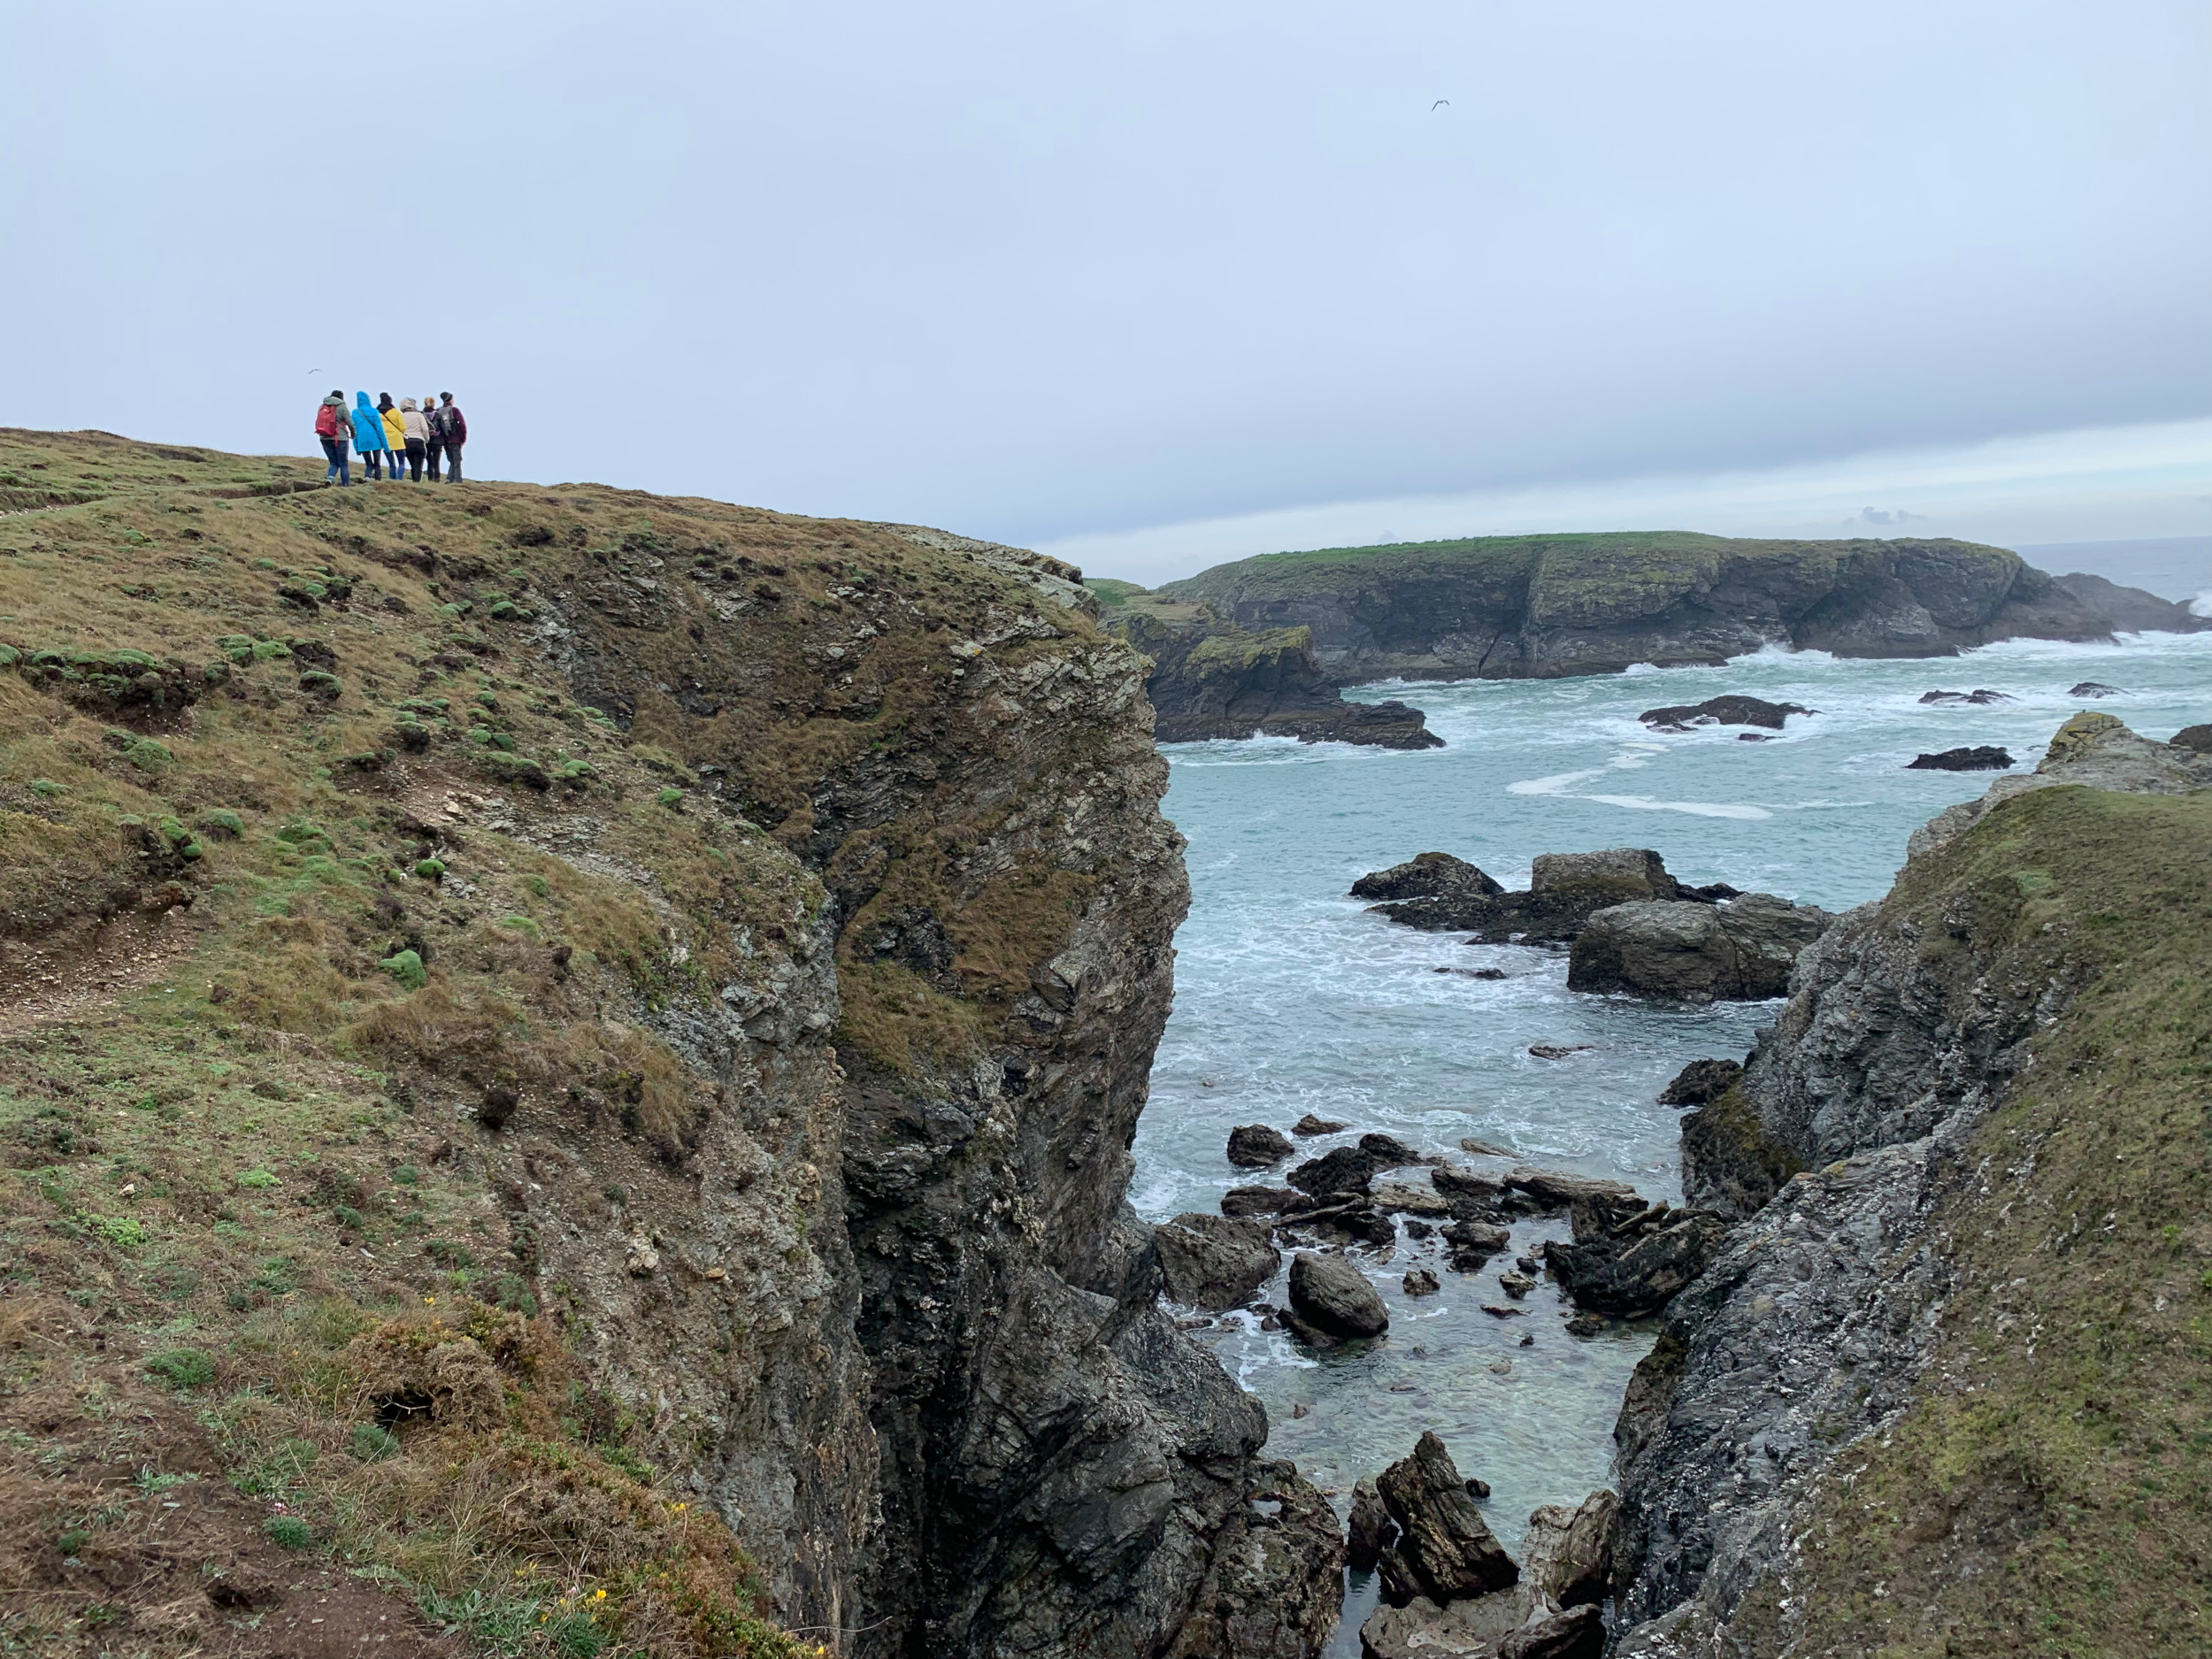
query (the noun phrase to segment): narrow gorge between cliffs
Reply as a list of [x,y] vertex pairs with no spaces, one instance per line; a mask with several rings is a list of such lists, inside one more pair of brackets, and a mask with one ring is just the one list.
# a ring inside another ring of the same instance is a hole
[[[1346,894],[1357,876],[1432,849],[1451,852],[1519,887],[1535,855],[1623,846],[1655,848],[1679,879],[1772,892],[1843,911],[1887,893],[1913,831],[1946,806],[1980,796],[1989,777],[1906,770],[1916,753],[1983,743],[2005,745],[2025,772],[2069,714],[2094,705],[2159,734],[2192,721],[2212,657],[2202,638],[2144,634],[2111,646],[2015,642],[1938,662],[1855,662],[1771,649],[1726,665],[1543,682],[1373,685],[1352,695],[1414,704],[1448,747],[1417,754],[1276,739],[1171,745],[1166,813],[1186,837],[1194,906],[1177,938],[1177,994],[1137,1133],[1133,1203],[1148,1221],[1216,1210],[1226,1189],[1282,1173],[1232,1167],[1223,1150],[1232,1127],[1260,1122],[1286,1131],[1308,1112],[1348,1125],[1340,1134],[1301,1140],[1294,1157],[1312,1156],[1374,1130],[1478,1168],[1458,1143],[1473,1136],[1546,1167],[1632,1182],[1647,1198],[1681,1201],[1678,1111],[1655,1103],[1667,1081],[1690,1059],[1743,1056],[1781,1003],[1665,1006],[1568,992],[1564,954],[1394,927]],[[1483,1315],[1516,1251],[1568,1233],[1564,1217],[1518,1224],[1511,1250],[1473,1276],[1449,1272],[1440,1243],[1408,1237],[1362,1262],[1393,1318],[1384,1340],[1317,1356],[1248,1313],[1186,1316],[1195,1334],[1269,1409],[1268,1454],[1292,1459],[1342,1516],[1356,1480],[1407,1455],[1424,1429],[1441,1434],[1462,1470],[1492,1486],[1484,1514],[1509,1549],[1517,1548],[1529,1511],[1613,1483],[1615,1416],[1658,1321],[1613,1322],[1595,1336],[1568,1333],[1570,1306],[1547,1280],[1510,1319]],[[1742,742],[1735,727],[1655,735],[1639,712],[1742,692],[1817,709],[1770,741]],[[1376,1586],[1356,1573],[1331,1656],[1352,1659]],[[2010,701],[1926,705],[1923,693],[1950,687],[1996,689]],[[1434,1270],[1443,1294],[1414,1300],[1398,1282],[1415,1265]],[[2089,706],[2068,692],[2085,680],[2124,687],[2126,696]],[[1286,1299],[1280,1274],[1260,1295],[1279,1307]]]

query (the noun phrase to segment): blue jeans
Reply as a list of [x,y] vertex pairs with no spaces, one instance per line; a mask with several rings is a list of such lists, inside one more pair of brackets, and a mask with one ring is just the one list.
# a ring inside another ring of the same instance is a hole
[[342,439],[326,437],[319,440],[328,463],[326,483],[335,478],[343,485],[350,485],[350,466],[346,442]]

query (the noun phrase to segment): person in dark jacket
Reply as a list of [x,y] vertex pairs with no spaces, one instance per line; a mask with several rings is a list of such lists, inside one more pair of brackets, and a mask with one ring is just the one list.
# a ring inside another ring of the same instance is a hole
[[342,487],[349,487],[351,481],[349,447],[351,427],[342,391],[335,390],[319,405],[313,429],[328,463],[325,482],[336,480]]
[[367,392],[357,392],[355,407],[351,414],[355,449],[362,458],[365,478],[378,480],[382,477],[381,462],[388,448],[381,415],[372,406]]
[[441,394],[441,405],[431,417],[433,434],[442,446],[447,465],[448,481],[462,481],[461,452],[467,435],[466,423],[462,412],[454,403],[453,395],[449,392]]
[[437,435],[435,414],[438,405],[435,395],[425,395],[419,404],[427,435],[426,456],[428,481],[441,481],[440,468],[443,448],[442,442]]

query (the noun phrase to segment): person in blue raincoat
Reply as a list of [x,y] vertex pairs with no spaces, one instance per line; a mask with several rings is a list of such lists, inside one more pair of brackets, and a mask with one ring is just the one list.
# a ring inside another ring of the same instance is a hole
[[357,453],[362,463],[365,477],[373,480],[382,476],[380,464],[389,447],[380,413],[372,403],[368,393],[357,392],[356,406],[351,417]]

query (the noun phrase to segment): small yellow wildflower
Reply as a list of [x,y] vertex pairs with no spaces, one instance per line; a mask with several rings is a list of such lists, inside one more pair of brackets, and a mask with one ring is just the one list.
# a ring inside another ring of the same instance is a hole
[[595,1591],[593,1599],[595,1601],[606,1600],[607,1591],[603,1587]]
[[426,1305],[435,1305],[435,1296],[425,1296],[424,1301]]

